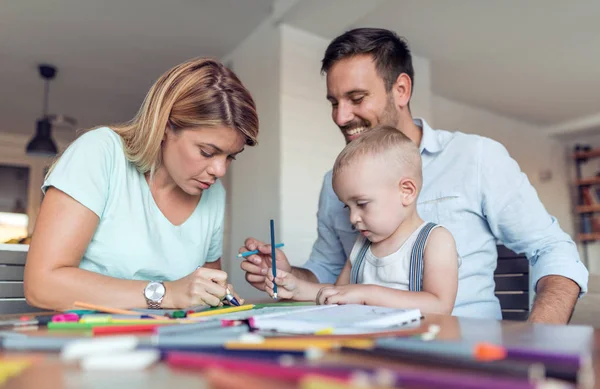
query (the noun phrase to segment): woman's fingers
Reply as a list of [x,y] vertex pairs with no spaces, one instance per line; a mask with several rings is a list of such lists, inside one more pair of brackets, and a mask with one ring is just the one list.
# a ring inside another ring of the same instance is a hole
[[228,287],[229,292],[235,297],[240,304],[242,306],[245,300],[239,296],[237,292],[234,289],[232,284],[228,284],[227,289]]
[[221,303],[221,299],[205,291],[200,294],[200,298],[205,302],[205,304],[212,306],[219,306]]

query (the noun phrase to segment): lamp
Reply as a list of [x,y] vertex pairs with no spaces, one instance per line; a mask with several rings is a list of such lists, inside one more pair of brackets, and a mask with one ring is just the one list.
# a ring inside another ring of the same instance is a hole
[[55,156],[57,153],[57,147],[51,136],[52,123],[48,114],[48,106],[49,82],[56,76],[56,68],[50,65],[39,65],[39,71],[41,76],[45,81],[45,85],[43,105],[43,111],[42,118],[37,121],[36,132],[34,136],[27,145],[26,152],[28,155],[43,156]]

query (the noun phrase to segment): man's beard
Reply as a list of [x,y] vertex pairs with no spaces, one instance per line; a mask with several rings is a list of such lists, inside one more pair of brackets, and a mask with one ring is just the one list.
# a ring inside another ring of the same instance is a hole
[[[390,126],[401,130],[403,129],[397,128],[400,122],[400,116],[398,111],[395,106],[392,94],[389,93],[385,108],[378,119],[378,126]],[[360,134],[364,134],[373,128],[372,124],[369,120],[364,120],[360,118],[344,126],[339,127],[343,134],[347,144],[351,142],[348,138],[348,131],[358,128],[364,127],[366,130]]]

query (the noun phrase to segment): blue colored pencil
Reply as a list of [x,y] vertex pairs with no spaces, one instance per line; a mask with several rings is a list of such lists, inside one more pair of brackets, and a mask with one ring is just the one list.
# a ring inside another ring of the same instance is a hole
[[[274,221],[272,218],[270,221],[270,228],[271,244],[272,266],[272,273],[275,280],[276,277],[276,255],[274,225]],[[277,300],[277,293],[278,295],[277,289],[277,285],[274,281],[273,292],[273,299]]]
[[[237,257],[240,258],[245,257],[259,253],[259,250],[251,250],[253,251],[249,251],[237,254]],[[280,248],[284,246],[284,243],[279,243],[275,245],[275,248]]]

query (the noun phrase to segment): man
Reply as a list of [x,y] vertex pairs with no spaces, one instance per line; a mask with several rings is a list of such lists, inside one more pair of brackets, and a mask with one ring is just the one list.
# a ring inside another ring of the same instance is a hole
[[[453,315],[501,319],[499,302],[494,294],[495,285],[493,275],[497,262],[496,241],[500,241],[515,252],[526,254],[532,265],[531,277],[533,290],[537,293],[529,320],[533,322],[568,323],[578,296],[587,290],[588,271],[580,261],[576,247],[570,237],[560,229],[557,221],[547,213],[525,175],[503,146],[493,140],[474,135],[431,129],[424,119],[412,119],[409,105],[413,83],[413,67],[408,45],[390,30],[362,28],[347,32],[332,41],[325,52],[321,71],[327,75],[327,99],[331,102],[333,118],[348,143],[378,124],[395,126],[420,147],[423,164],[423,189],[419,198],[418,211],[423,219],[444,225],[454,236],[462,263],[459,269],[459,286]],[[318,236],[309,259],[303,267],[291,267],[282,250],[277,251],[277,266],[301,278],[322,283],[333,283],[343,267],[357,235],[349,221],[348,211],[333,193],[330,171],[325,177],[320,197],[318,215]],[[270,247],[250,237],[241,251],[259,249],[262,254],[248,257],[241,266],[246,272],[246,280],[259,289],[264,289],[264,276],[271,264]]]

